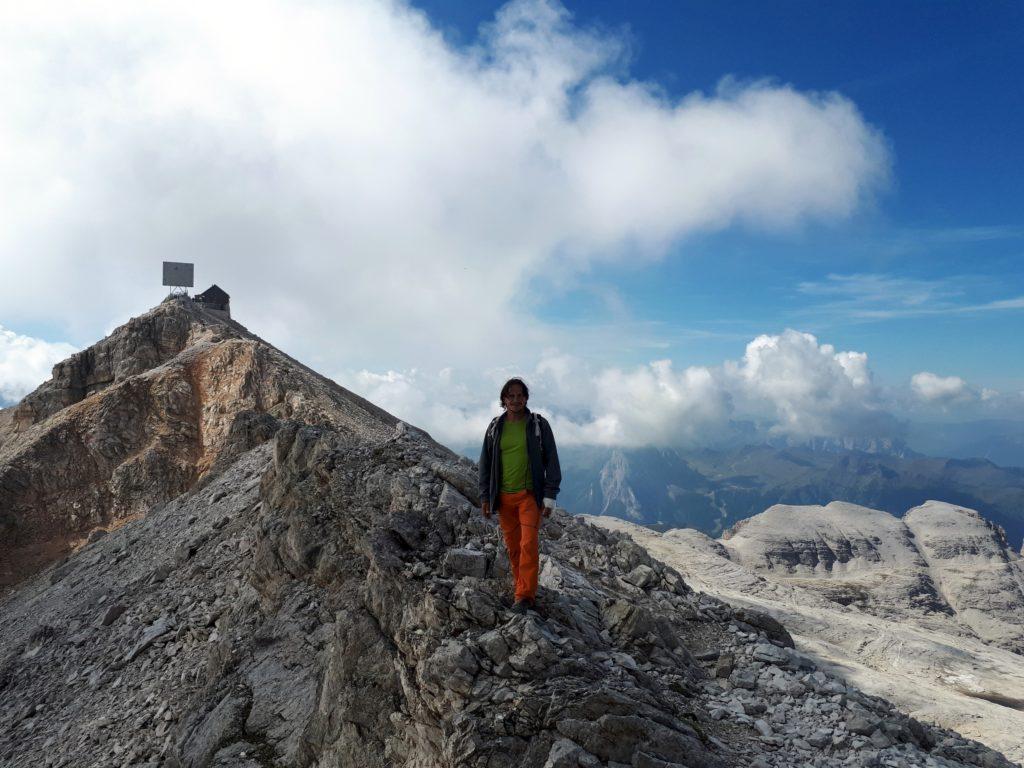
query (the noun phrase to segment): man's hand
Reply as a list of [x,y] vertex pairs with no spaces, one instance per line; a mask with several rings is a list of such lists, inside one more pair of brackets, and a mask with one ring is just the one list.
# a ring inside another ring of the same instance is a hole
[[555,500],[550,498],[544,498],[543,502],[542,513],[543,518],[549,517],[551,513],[555,507]]
[[484,517],[489,519],[491,515],[491,511],[489,501],[482,501],[482,513]]

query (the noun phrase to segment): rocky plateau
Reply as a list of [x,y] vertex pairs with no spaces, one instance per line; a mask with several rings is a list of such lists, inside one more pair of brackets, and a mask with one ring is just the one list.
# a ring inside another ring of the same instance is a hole
[[956,729],[998,749],[1017,761],[1024,759],[1024,620],[1024,561],[1008,544],[1003,531],[973,510],[931,500],[898,518],[884,512],[837,501],[822,507],[777,505],[740,523],[717,540],[689,528],[660,533],[612,518],[587,518],[607,529],[627,532],[657,558],[678,569],[693,587],[727,601],[767,613],[787,626],[800,649],[866,691],[889,698],[915,717]]

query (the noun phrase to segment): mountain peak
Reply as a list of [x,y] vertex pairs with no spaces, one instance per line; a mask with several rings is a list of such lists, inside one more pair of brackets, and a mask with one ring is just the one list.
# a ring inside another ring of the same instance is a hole
[[93,529],[114,527],[201,483],[211,470],[272,436],[280,420],[293,419],[361,434],[388,434],[398,422],[393,416],[295,361],[222,313],[184,296],[171,296],[149,311],[128,321],[99,342],[55,365],[52,377],[14,406],[0,412],[0,587],[10,584],[83,543]]

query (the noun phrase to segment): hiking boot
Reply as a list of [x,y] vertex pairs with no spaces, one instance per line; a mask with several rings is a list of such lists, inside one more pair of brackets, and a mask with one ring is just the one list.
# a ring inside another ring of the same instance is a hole
[[533,601],[526,599],[521,600],[517,600],[511,609],[512,613],[520,615],[524,614],[533,607]]

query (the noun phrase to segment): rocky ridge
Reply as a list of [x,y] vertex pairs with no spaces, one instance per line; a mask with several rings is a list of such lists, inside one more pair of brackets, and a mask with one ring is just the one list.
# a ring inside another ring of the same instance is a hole
[[[543,524],[540,612],[509,614],[509,565],[494,521],[483,520],[475,506],[475,467],[419,432],[297,368],[288,397],[239,421],[269,415],[246,441],[228,442],[182,493],[153,502],[138,519],[93,531],[88,543],[0,598],[0,764],[9,766],[440,766],[636,766],[1009,766],[1000,754],[947,730],[922,724],[881,699],[857,691],[795,649],[788,631],[767,616],[693,591],[677,573],[625,536],[560,512]],[[231,333],[219,341],[189,346],[168,361],[114,383],[4,440],[14,456],[72,413],[87,435],[102,411],[118,412],[117,395],[130,400],[140,377],[161,377],[164,366],[185,366],[182,354],[224,355],[240,339]],[[232,376],[242,373],[259,390],[272,385],[288,358],[250,337],[271,372],[262,378],[248,365],[209,380],[224,392],[247,391]],[[69,494],[98,485],[117,498],[106,475],[84,473],[66,481]],[[145,489],[165,470],[157,461],[134,464],[130,475]],[[104,397],[105,408],[82,412],[90,398]],[[202,402],[209,413],[231,404],[214,398]]]

